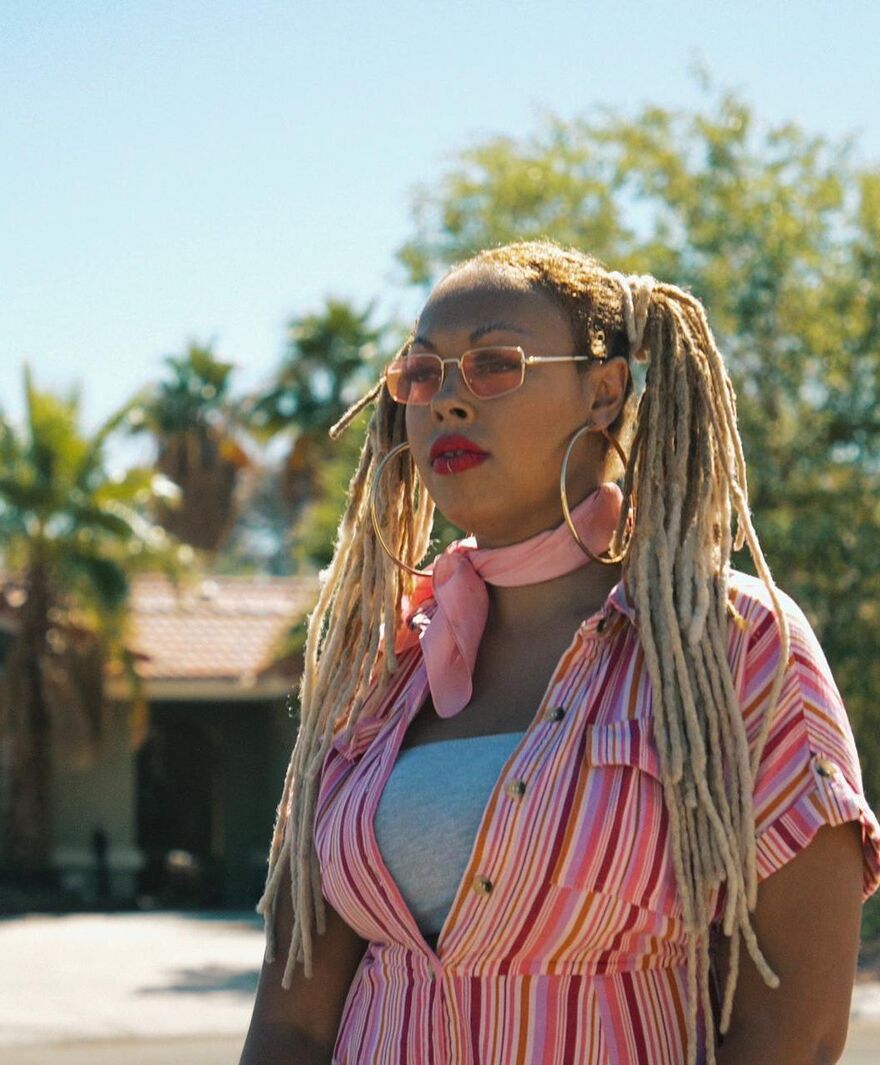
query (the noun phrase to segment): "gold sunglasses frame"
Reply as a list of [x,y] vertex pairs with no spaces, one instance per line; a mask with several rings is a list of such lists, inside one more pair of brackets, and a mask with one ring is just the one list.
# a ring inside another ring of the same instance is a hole
[[[388,382],[388,372],[396,362],[405,360],[408,356],[399,356],[386,366],[383,375],[385,385],[394,401],[402,405],[427,406],[442,388],[445,378],[445,365],[450,362],[457,364],[463,381],[470,392],[478,399],[485,400],[507,395],[521,387],[524,382],[526,367],[544,362],[591,361],[602,362],[606,359],[590,355],[543,356],[527,355],[522,347],[510,345],[492,345],[482,348],[469,349],[457,357],[444,358],[431,352],[420,352],[415,354],[419,357],[431,357],[441,363],[440,379],[435,393],[424,403],[413,403],[409,400],[399,400],[393,393]],[[520,358],[521,373],[519,382],[511,388],[488,396],[481,396],[473,388],[464,372],[462,362],[468,354],[488,350],[518,351]]]

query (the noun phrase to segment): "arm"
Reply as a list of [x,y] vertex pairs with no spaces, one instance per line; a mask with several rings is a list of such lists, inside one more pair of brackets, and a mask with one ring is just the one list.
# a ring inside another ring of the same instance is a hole
[[368,942],[355,933],[326,901],[326,929],[324,935],[314,935],[312,979],[306,978],[301,963],[294,968],[290,990],[283,989],[281,981],[287,958],[286,945],[290,943],[292,924],[292,907],[289,869],[285,869],[278,890],[276,925],[278,949],[274,963],[263,962],[252,1016],[239,1065],[330,1065],[333,1050],[344,1005],[355,972],[363,957]]
[[[862,897],[862,847],[858,822],[820,828],[811,843],[788,863],[760,884],[753,923],[759,946],[781,982],[778,989],[767,988],[745,949],[741,944],[739,976],[730,1027],[717,1058],[718,1065],[824,1065],[838,1061],[845,1047],[858,950]],[[723,938],[719,955],[719,973],[723,985],[727,973],[728,941]]]

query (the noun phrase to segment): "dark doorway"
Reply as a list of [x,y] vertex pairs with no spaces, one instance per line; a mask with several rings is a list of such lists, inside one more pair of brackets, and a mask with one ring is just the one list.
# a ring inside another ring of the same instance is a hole
[[139,892],[152,898],[158,905],[180,907],[216,906],[222,895],[221,875],[223,854],[222,779],[219,741],[205,724],[165,706],[152,707],[150,735],[137,754],[137,808],[138,844],[147,860],[139,879]]

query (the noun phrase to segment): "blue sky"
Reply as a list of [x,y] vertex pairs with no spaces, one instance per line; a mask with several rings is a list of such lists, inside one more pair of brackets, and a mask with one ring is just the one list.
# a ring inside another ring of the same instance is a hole
[[627,110],[647,101],[666,106],[698,106],[702,97],[690,69],[699,59],[722,87],[736,89],[769,122],[791,119],[834,139],[855,133],[863,159],[880,164],[880,85],[876,49],[880,34],[880,3],[860,2],[625,3],[495,0],[480,3],[227,2],[3,0],[0,9],[0,406],[17,418],[21,409],[21,364],[28,359],[40,384],[61,389],[81,382],[85,420],[92,426],[159,370],[162,356],[183,350],[188,340],[215,341],[216,353],[237,363],[239,388],[264,381],[279,358],[288,318],[317,308],[327,294],[379,300],[382,312],[413,315],[418,306],[395,269],[394,252],[410,233],[413,188],[438,177],[453,154],[486,135],[528,135],[544,108],[568,119],[599,102]]

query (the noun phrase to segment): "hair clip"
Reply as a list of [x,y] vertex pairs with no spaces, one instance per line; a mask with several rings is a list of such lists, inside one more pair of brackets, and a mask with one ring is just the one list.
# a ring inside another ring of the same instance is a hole
[[607,356],[606,336],[603,328],[595,329],[591,327],[589,332],[590,340],[590,352],[592,357],[598,360],[604,360]]
[[[630,356],[637,356],[642,347],[647,320],[648,309],[655,280],[651,275],[626,276],[616,271],[609,275],[621,288],[623,300],[622,307],[627,334],[630,344]],[[642,357],[636,361],[645,361]]]

